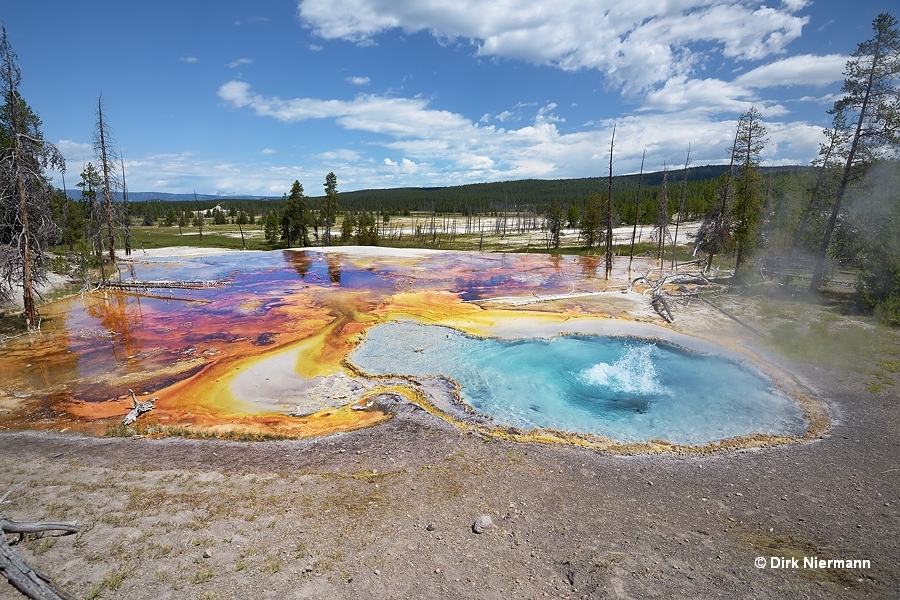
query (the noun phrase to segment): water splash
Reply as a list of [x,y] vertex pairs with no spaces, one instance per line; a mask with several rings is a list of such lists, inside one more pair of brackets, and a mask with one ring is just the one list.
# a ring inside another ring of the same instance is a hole
[[580,380],[587,385],[600,387],[612,392],[639,395],[671,395],[670,390],[660,383],[657,374],[653,354],[655,346],[650,344],[635,346],[628,346],[625,352],[619,359],[612,363],[601,362],[583,371],[579,375]]

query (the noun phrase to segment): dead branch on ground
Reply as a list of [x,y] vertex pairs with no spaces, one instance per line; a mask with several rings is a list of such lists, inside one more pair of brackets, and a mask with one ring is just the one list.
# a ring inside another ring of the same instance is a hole
[[[675,271],[668,274],[661,270],[659,279],[651,279],[650,271],[645,275],[633,279],[630,285],[629,290],[639,283],[648,286],[647,291],[651,292],[651,299],[650,304],[654,311],[668,323],[674,323],[675,318],[669,302],[669,298],[689,297],[700,294],[700,286],[706,287],[711,285],[709,281],[701,272],[693,273],[679,273]],[[684,264],[704,263],[704,261],[692,261]],[[673,291],[672,286],[677,286]],[[706,264],[700,264],[701,268]],[[686,286],[694,286],[692,289]]]
[[[7,519],[0,510],[0,573],[7,579],[9,583],[25,596],[34,600],[76,600],[75,596],[57,587],[52,583],[51,578],[30,566],[23,559],[11,546],[6,537],[8,533],[19,534],[19,541],[27,533],[40,533],[48,531],[61,531],[63,536],[77,533],[81,527],[77,522],[16,522]],[[6,502],[6,497],[21,486],[13,486],[0,500],[0,505]]]
[[155,408],[154,403],[159,398],[153,398],[143,402],[138,402],[134,393],[133,390],[129,389],[132,397],[132,410],[123,418],[123,425],[129,425],[135,422],[139,416],[154,409]]

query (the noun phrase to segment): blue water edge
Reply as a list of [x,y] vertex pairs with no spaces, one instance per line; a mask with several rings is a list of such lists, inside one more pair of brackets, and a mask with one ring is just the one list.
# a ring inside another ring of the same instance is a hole
[[370,329],[364,342],[349,356],[354,365],[373,375],[446,376],[461,385],[463,400],[480,412],[492,416],[496,423],[527,429],[545,428],[595,434],[620,442],[641,442],[659,439],[682,445],[702,445],[753,433],[781,435],[801,435],[809,426],[797,401],[776,389],[766,377],[725,357],[690,351],[670,344],[638,338],[578,335],[510,340],[474,337],[451,328],[400,321],[381,324]]

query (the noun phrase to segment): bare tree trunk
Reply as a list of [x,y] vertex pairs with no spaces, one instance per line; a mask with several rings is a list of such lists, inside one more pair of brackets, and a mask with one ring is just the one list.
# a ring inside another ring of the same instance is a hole
[[736,132],[730,159],[729,169],[726,175],[725,187],[722,191],[722,197],[717,218],[716,226],[713,232],[713,238],[710,242],[710,249],[705,272],[709,273],[717,246],[719,239],[722,235],[721,230],[724,224],[725,212],[727,208],[727,201],[730,190],[730,182],[732,174],[734,162],[734,156],[736,151],[740,127],[736,127]]
[[680,199],[678,215],[676,219],[675,232],[673,239],[673,250],[671,267],[674,271],[677,257],[677,242],[680,222],[683,214],[686,196],[686,188],[688,173],[688,167],[690,160],[690,145],[689,143],[684,169],[684,174],[680,194]]
[[[34,284],[32,276],[32,266],[33,260],[31,252],[31,239],[28,221],[28,205],[24,179],[19,158],[22,154],[17,151],[16,164],[16,173],[20,204],[20,219],[22,226],[22,233],[19,241],[23,246],[23,303],[27,328],[31,330],[38,326],[36,308],[34,298]],[[21,146],[17,136],[15,144],[17,149]]]
[[612,219],[612,191],[613,171],[614,141],[616,129],[616,125],[614,122],[614,128],[611,137],[610,148],[609,171],[607,189],[606,221],[605,252],[605,269],[606,279],[609,279],[613,266],[613,242]]
[[103,117],[102,104],[102,94],[98,100],[98,124],[99,142],[104,183],[104,192],[106,204],[109,253],[109,260],[114,263],[115,259],[114,225],[110,170],[106,140],[106,128]]
[[[9,58],[6,65],[6,72],[4,76],[10,87],[6,104],[9,108],[12,127],[13,146],[16,183],[19,200],[19,219],[22,226],[22,232],[18,242],[22,245],[23,271],[23,304],[27,328],[31,330],[37,328],[37,313],[34,298],[34,285],[32,273],[31,237],[28,220],[28,207],[26,187],[22,164],[24,152],[19,135],[18,101],[15,91],[16,78],[13,69],[13,61]],[[6,44],[5,28],[3,34],[3,40]]]
[[664,256],[665,242],[668,232],[667,228],[668,220],[668,173],[667,166],[664,170],[662,185],[659,193],[658,200],[657,221],[656,232],[659,236],[658,241],[657,256],[660,264],[661,273],[664,267]]
[[630,273],[634,254],[635,240],[637,232],[638,220],[638,214],[640,203],[640,197],[644,164],[646,152],[645,149],[642,155],[642,159],[639,177],[638,186],[635,203],[635,209],[633,230],[631,240],[631,246],[629,264],[629,271]]
[[130,214],[127,196],[127,188],[125,182],[125,175],[124,160],[121,160],[122,176],[122,187],[124,211],[124,219],[123,223],[124,227],[124,247],[126,256],[131,256],[130,224]]

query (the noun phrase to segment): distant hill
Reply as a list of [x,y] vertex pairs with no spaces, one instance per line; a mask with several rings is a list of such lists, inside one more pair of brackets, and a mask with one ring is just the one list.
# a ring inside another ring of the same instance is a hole
[[[542,212],[555,199],[564,205],[580,201],[593,194],[606,194],[608,183],[607,177],[592,177],[554,180],[530,179],[460,185],[461,186],[376,189],[340,192],[340,203],[343,208],[353,210],[433,210],[439,212],[464,212],[469,209],[478,212],[500,209],[509,210],[516,206],[531,206]],[[632,198],[640,180],[642,197],[655,197],[666,172],[661,171],[649,173],[613,176],[614,203],[619,203],[628,195]],[[687,174],[689,205],[702,205],[702,199],[692,202],[691,196],[713,197],[708,187],[718,185],[717,180],[727,171],[728,165],[708,165],[688,168]],[[760,172],[765,177],[802,173],[810,168],[803,166],[782,166],[778,167],[761,167]],[[668,180],[671,194],[685,177],[684,169],[668,170]],[[312,201],[319,201],[322,197],[312,197]]]
[[[340,192],[341,202],[353,205],[368,206],[382,200],[407,201],[415,198],[421,201],[443,203],[456,200],[496,200],[508,197],[512,202],[548,203],[554,199],[566,200],[606,191],[607,177],[593,177],[549,180],[541,179],[530,179],[468,184],[456,186],[434,187],[413,187],[374,189]],[[145,192],[128,191],[128,201],[135,202],[161,201],[166,202],[207,201],[226,202],[230,200],[279,200],[282,196],[266,196]],[[708,165],[688,168],[687,181],[692,182],[718,179],[727,169],[727,165]],[[810,168],[803,166],[781,166],[777,167],[761,167],[760,172],[764,175],[775,175],[781,173],[798,173]],[[613,176],[614,189],[625,189],[637,186],[638,174]],[[662,183],[664,172],[643,173],[642,185],[651,188]],[[668,171],[670,181],[680,182],[684,176],[682,168]],[[69,197],[80,199],[80,191],[69,189]],[[117,194],[116,199],[121,201],[121,194]],[[322,198],[313,195],[314,200]]]
[[[270,200],[280,198],[280,197],[231,195],[203,194],[183,193],[143,192],[136,192],[128,191],[127,195],[129,202],[135,202],[135,203],[152,201],[175,202],[194,201],[195,199],[199,201],[223,201],[240,199],[241,200]],[[76,200],[80,199],[81,195],[78,189],[68,189],[68,196]],[[116,201],[121,201],[122,197],[122,193],[116,192],[115,197]]]

